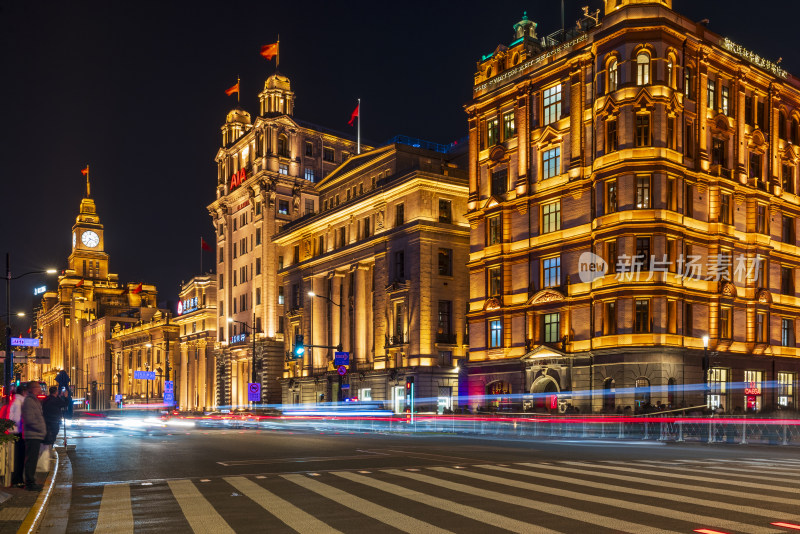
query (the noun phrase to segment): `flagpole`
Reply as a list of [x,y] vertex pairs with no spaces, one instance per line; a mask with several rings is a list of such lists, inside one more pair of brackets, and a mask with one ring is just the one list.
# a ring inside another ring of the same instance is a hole
[[86,168],[87,170],[86,176],[87,178],[87,198],[90,198],[90,177],[89,179],[90,166],[88,163]]
[[358,118],[357,129],[357,154],[361,155],[360,154],[360,117],[361,113],[360,108],[360,97],[358,100],[358,115],[357,120]]
[[276,50],[276,73],[278,70],[279,65],[280,47],[280,38],[278,33],[278,36]]
[[203,273],[203,239],[201,235],[201,240],[200,259],[200,271],[199,273],[202,277]]
[[[240,93],[241,95],[240,86],[240,79],[238,75],[237,76],[237,104],[241,103],[240,102]],[[201,271],[202,273],[202,269],[201,267]]]

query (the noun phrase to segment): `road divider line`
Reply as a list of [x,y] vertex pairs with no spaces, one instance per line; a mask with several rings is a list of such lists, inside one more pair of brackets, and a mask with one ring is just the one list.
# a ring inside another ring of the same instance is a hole
[[342,534],[339,530],[335,529],[263,487],[244,477],[224,477],[224,480],[246,496],[258,504],[268,512],[293,529],[302,534],[315,534],[319,533],[334,534]]
[[[396,469],[388,469],[383,472],[430,484],[440,488],[445,488],[475,496],[478,496],[559,516],[620,532],[625,532],[631,534],[640,534],[645,531],[651,534],[676,534],[676,531],[653,528],[649,525],[640,524],[589,512],[579,510],[572,507],[553,504],[479,488],[474,485],[469,485],[455,482],[422,474],[408,472]],[[442,468],[447,471],[462,475],[468,471]]]
[[397,529],[410,533],[431,534],[451,534],[450,531],[379,505],[318,481],[299,474],[280,475],[285,479],[335,502],[341,506],[345,506]]
[[97,524],[94,532],[98,534],[122,534],[134,532],[134,526],[130,488],[129,484],[112,484],[104,486],[98,516]]
[[[411,500],[436,508],[516,533],[525,534],[532,532],[534,525],[513,519],[478,508],[460,504],[448,499],[444,499],[409,489],[399,485],[386,482],[349,472],[333,472],[332,474],[385,492],[403,498]],[[559,534],[558,531],[536,526],[535,531],[539,534]]]
[[623,510],[634,511],[667,518],[679,520],[694,524],[717,524],[722,527],[747,532],[751,534],[771,534],[775,530],[770,528],[761,528],[739,522],[698,514],[690,513],[664,507],[638,503],[628,500],[597,496],[564,489],[540,483],[533,484],[485,474],[462,470],[457,470],[444,467],[434,467],[430,470],[457,475],[487,482],[529,490],[553,496],[557,496],[619,508]]
[[549,472],[543,473],[527,470],[510,468],[493,465],[478,465],[479,468],[543,479],[550,481],[560,481],[569,484],[607,490],[611,492],[616,492],[663,500],[694,504],[706,508],[710,507],[716,509],[727,510],[735,512],[741,512],[761,517],[774,518],[776,512],[754,507],[711,500],[706,498],[698,498],[685,495],[670,494],[662,491],[650,491],[637,488],[622,486],[617,483],[609,484],[557,475]]
[[[621,481],[632,482],[642,485],[656,486],[660,488],[672,488],[686,491],[686,485],[681,483],[649,479],[644,477],[623,475],[616,473],[607,473],[596,469],[600,467],[613,470],[613,467],[591,464],[592,469],[582,469],[539,463],[518,463],[518,465],[545,470],[553,470],[558,472],[573,473],[609,479],[613,482]],[[700,486],[694,486],[690,489],[694,492],[703,492],[749,500],[757,500],[770,503],[785,504],[792,506],[799,506],[799,500],[755,494],[748,492]]]
[[221,516],[190,480],[175,480],[167,482],[171,491],[195,534],[235,534],[235,532]]

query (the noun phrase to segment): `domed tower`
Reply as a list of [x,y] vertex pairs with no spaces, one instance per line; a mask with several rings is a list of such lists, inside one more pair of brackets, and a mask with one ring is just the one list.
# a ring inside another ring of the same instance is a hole
[[294,97],[294,93],[292,92],[289,78],[278,73],[274,73],[265,82],[264,90],[259,95],[261,116],[288,115],[293,115]]
[[605,14],[607,15],[611,13],[616,9],[618,9],[628,5],[647,4],[654,4],[661,5],[670,9],[672,9],[672,0],[605,0]]
[[251,117],[249,113],[237,106],[227,114],[225,124],[221,127],[223,142],[223,146],[227,146],[233,143],[252,128]]
[[537,40],[536,31],[537,23],[534,22],[528,19],[527,15],[527,11],[524,11],[522,19],[514,25],[514,36],[515,40],[521,38],[528,38],[533,40]]

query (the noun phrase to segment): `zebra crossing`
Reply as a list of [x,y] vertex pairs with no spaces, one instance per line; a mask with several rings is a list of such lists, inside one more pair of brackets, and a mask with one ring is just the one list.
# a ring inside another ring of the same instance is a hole
[[566,533],[580,532],[669,533],[687,532],[761,534],[793,531],[792,525],[800,525],[800,459],[587,461],[578,459],[567,461],[488,463],[422,467],[224,476],[213,478],[160,480],[74,486],[68,532],[124,533],[157,531],[207,533],[298,532],[303,534],[384,532],[431,533],[467,532]]

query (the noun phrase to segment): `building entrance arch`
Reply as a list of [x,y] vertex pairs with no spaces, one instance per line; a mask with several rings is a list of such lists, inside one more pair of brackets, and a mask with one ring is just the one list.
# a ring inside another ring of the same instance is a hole
[[553,377],[546,375],[542,375],[535,379],[531,385],[530,392],[534,395],[533,404],[535,411],[552,409],[552,397],[560,392],[558,384]]

